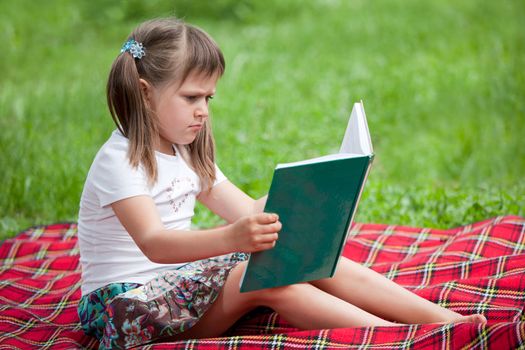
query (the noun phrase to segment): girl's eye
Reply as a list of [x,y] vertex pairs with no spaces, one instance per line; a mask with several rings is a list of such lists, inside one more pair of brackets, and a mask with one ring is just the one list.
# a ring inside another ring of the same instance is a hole
[[[193,103],[199,100],[203,96],[190,95],[189,96],[185,96],[186,100],[191,103]],[[204,97],[207,104],[209,101],[209,100],[213,99],[214,96],[210,95]]]

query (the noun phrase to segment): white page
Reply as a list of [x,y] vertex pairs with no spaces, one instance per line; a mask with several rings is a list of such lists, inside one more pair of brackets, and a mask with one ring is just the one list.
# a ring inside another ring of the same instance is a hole
[[331,161],[336,159],[353,158],[365,155],[369,156],[373,154],[372,145],[363,105],[362,101],[354,104],[351,115],[349,119],[339,153],[309,159],[295,162],[278,164],[275,169],[311,164],[321,162]]
[[348,153],[365,155],[369,155],[373,154],[373,150],[365,113],[362,101],[354,104],[352,111],[339,152],[342,153]]
[[340,159],[353,158],[360,157],[364,156],[361,154],[339,153],[335,154],[333,154],[315,158],[310,159],[296,162],[278,164],[276,168],[276,169],[297,166],[310,164],[330,161]]

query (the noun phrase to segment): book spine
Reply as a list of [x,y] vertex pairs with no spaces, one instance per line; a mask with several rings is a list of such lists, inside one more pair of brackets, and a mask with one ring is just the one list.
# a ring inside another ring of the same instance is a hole
[[359,192],[357,197],[352,208],[351,213],[346,224],[345,232],[346,232],[339,246],[339,250],[337,256],[337,258],[332,269],[330,277],[334,276],[336,271],[344,249],[351,227],[351,225],[354,219],[357,209],[359,203],[367,180],[371,167],[373,161],[374,155],[372,154],[369,159],[369,163],[363,172],[363,175]]

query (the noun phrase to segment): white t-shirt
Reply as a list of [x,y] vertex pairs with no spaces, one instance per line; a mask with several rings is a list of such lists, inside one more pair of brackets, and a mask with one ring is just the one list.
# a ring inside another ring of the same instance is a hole
[[[178,150],[176,157],[158,152],[155,153],[158,170],[158,181],[150,187],[142,167],[132,169],[127,155],[129,142],[117,129],[98,152],[88,173],[81,198],[78,225],[78,234],[82,272],[82,296],[110,283],[125,282],[145,283],[155,277],[158,273],[184,264],[159,264],[151,262],[141,251],[117,218],[110,204],[119,200],[139,195],[150,195],[155,203],[165,229],[190,230],[196,197],[201,191],[199,177],[186,163]],[[217,166],[214,186],[227,179]]]

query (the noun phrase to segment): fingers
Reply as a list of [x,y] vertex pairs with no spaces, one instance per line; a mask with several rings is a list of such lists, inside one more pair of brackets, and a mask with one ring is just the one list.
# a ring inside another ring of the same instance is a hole
[[269,234],[276,233],[280,231],[282,227],[282,225],[279,221],[274,223],[262,226],[261,227],[261,233],[264,234]]
[[267,234],[260,236],[258,242],[255,246],[254,252],[255,251],[260,251],[270,249],[274,247],[275,247],[278,238],[278,234],[276,233],[270,233],[272,234]]
[[258,226],[257,231],[258,233],[256,237],[257,243],[254,251],[261,251],[269,249],[274,248],[279,237],[278,232],[281,230],[282,226],[281,222],[278,221],[278,215],[274,214],[262,213],[257,216],[257,220]]
[[252,252],[270,249],[274,247],[279,237],[278,233],[281,229],[282,225],[277,214],[261,213],[239,219],[234,225],[235,230],[239,235],[237,239],[240,240],[240,246],[242,251]]
[[281,224],[278,222],[270,225],[266,225],[266,229],[273,227],[269,232],[259,235],[257,239],[258,243],[256,245],[255,251],[260,251],[270,249],[274,247],[275,247],[277,241],[279,237],[279,236],[276,229],[280,230]]
[[259,243],[263,244],[270,243],[274,242],[278,240],[278,233],[274,232],[270,233],[269,233],[261,235],[261,237]]
[[277,222],[279,218],[277,214],[269,213],[259,213],[261,214],[256,214],[255,217],[256,219],[259,224],[269,224]]
[[256,215],[255,219],[259,226],[260,232],[262,234],[275,233],[281,231],[282,225],[278,220],[279,218],[277,214],[262,213]]
[[262,251],[270,249],[276,246],[276,241],[274,241],[270,243],[266,243],[258,245],[254,250],[255,251]]

